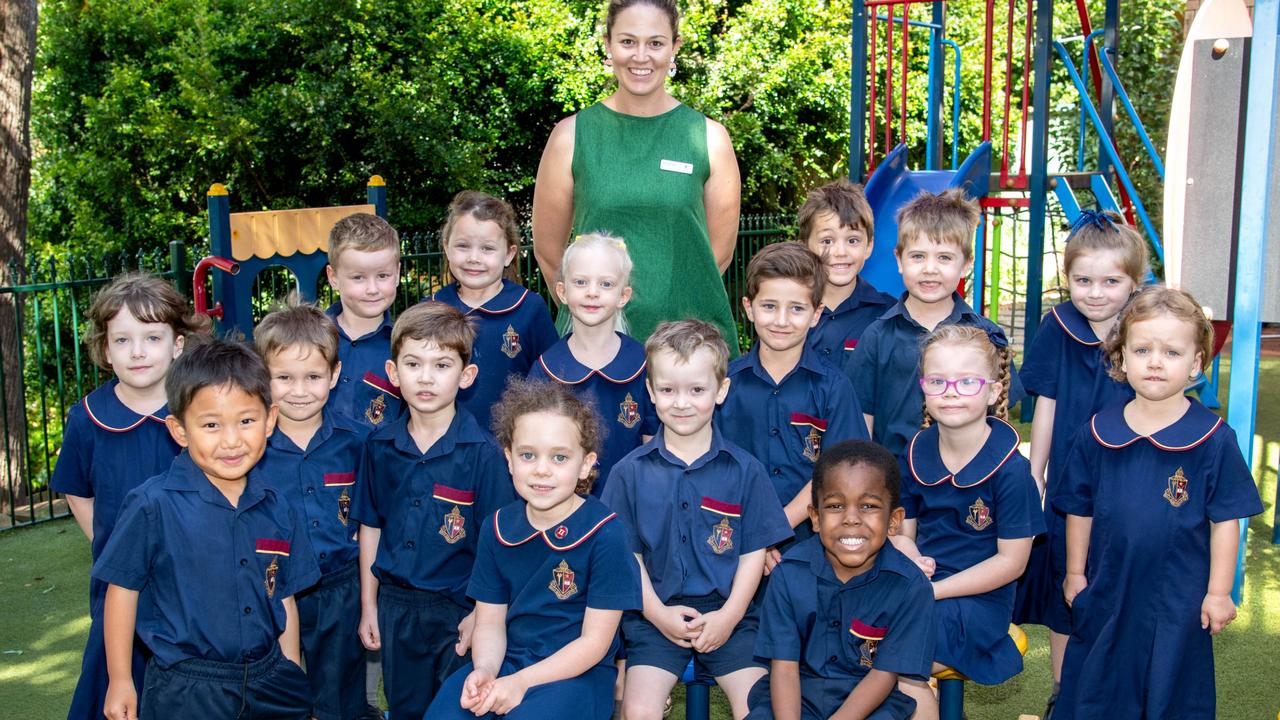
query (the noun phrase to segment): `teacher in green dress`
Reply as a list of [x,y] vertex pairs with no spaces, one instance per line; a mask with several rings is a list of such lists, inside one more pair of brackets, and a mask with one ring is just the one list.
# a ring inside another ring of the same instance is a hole
[[697,316],[718,326],[736,355],[737,335],[721,274],[732,260],[739,220],[741,179],[730,139],[723,126],[678,101],[666,90],[665,79],[677,72],[679,13],[673,0],[610,0],[606,15],[606,60],[617,81],[617,90],[606,99],[558,122],[546,144],[536,179],[533,213],[534,253],[546,279],[558,278],[565,245],[572,235],[601,231],[624,238],[633,261],[632,285],[634,294],[625,311],[631,334],[643,342],[659,322]]

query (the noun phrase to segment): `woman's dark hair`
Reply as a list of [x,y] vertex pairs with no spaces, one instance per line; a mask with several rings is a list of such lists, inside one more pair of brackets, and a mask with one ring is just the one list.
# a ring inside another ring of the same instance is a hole
[[814,467],[811,488],[811,504],[816,508],[820,506],[820,497],[828,476],[835,467],[845,465],[852,467],[863,465],[880,472],[890,496],[890,509],[897,508],[901,503],[901,470],[897,460],[891,452],[874,442],[863,440],[847,440],[823,449],[819,459]]
[[610,38],[617,16],[623,11],[633,6],[640,5],[647,5],[655,8],[667,15],[672,29],[672,40],[677,39],[679,32],[679,10],[674,0],[610,0],[606,16],[606,29],[605,36]]
[[270,409],[272,402],[270,377],[263,360],[251,347],[243,343],[199,337],[199,341],[187,343],[182,354],[174,361],[165,378],[165,386],[168,409],[180,422],[185,422],[184,414],[199,391],[207,387],[219,388],[231,385],[262,401],[264,408]]

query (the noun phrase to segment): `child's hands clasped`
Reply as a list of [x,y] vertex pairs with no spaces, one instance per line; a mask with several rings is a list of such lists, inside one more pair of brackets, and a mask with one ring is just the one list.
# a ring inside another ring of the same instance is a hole
[[737,618],[722,609],[703,614],[687,623],[689,627],[698,631],[698,635],[692,640],[692,647],[696,652],[707,653],[715,651],[727,641],[741,618]]
[[489,685],[488,692],[478,706],[473,708],[472,712],[479,717],[492,712],[502,716],[510,712],[521,703],[528,688],[521,678],[520,672],[494,679]]
[[469,614],[462,619],[457,627],[459,638],[455,646],[455,653],[459,656],[465,656],[470,649],[476,621],[474,608]]
[[1084,574],[1067,573],[1063,585],[1064,597],[1066,602],[1069,607],[1073,606],[1075,597],[1086,588],[1088,584]]
[[647,618],[667,639],[681,647],[688,648],[693,647],[692,641],[699,637],[702,632],[700,627],[696,629],[692,623],[702,616],[698,611],[686,606],[678,605],[674,606],[664,606],[653,613],[653,617]]
[[920,568],[927,578],[932,578],[932,576],[936,570],[936,562],[933,557],[924,556],[920,556],[916,558],[912,558],[915,564]]
[[464,709],[470,710],[480,716],[479,708],[487,699],[495,682],[495,676],[492,671],[481,668],[475,668],[465,679],[459,705]]
[[1229,596],[1210,593],[1203,599],[1201,610],[1201,627],[1210,631],[1211,635],[1218,635],[1236,616],[1238,610]]
[[131,682],[124,683],[116,682],[110,682],[108,688],[104,703],[104,715],[111,720],[136,720],[138,700],[136,690]]

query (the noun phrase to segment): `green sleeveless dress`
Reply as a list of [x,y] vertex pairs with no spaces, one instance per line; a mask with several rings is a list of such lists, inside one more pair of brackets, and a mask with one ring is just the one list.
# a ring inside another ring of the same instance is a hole
[[717,325],[734,355],[738,355],[737,332],[724,286],[710,244],[703,198],[704,185],[710,173],[705,116],[682,104],[659,116],[643,117],[620,114],[599,102],[577,113],[572,171],[574,182],[574,235],[603,231],[624,239],[634,265],[632,277],[633,296],[625,310],[631,336],[643,342],[660,322],[695,317]]

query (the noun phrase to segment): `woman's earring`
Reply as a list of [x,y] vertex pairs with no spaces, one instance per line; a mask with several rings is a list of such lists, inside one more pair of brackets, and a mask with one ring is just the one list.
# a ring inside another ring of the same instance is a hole
[[673,78],[676,76],[677,70],[676,63],[673,58],[666,72],[668,77]]
[[603,65],[607,70],[612,70],[612,58],[611,53],[606,53],[605,60],[604,58]]

